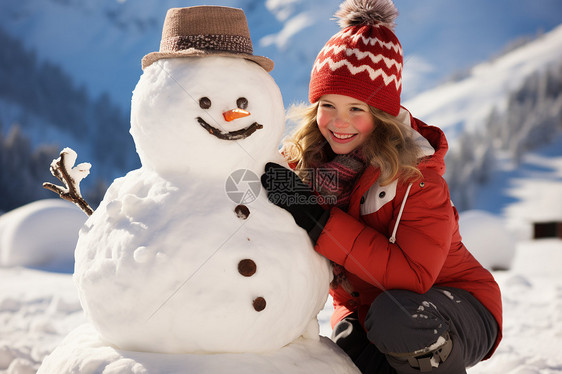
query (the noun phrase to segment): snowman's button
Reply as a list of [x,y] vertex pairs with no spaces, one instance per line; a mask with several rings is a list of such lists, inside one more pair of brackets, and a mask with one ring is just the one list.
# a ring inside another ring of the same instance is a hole
[[253,304],[254,309],[259,312],[265,309],[266,305],[266,302],[264,298],[262,297],[256,297],[258,298],[254,299]]
[[237,217],[244,220],[247,219],[250,213],[250,211],[248,207],[242,204],[235,206],[234,212],[236,213]]
[[253,260],[249,259],[244,259],[239,262],[238,266],[238,270],[240,274],[246,277],[249,277],[255,274],[257,269],[257,265],[256,264]]

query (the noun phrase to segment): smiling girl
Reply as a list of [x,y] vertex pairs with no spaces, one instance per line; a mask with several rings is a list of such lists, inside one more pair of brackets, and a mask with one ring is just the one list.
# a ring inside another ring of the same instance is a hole
[[[483,268],[462,243],[458,227],[458,214],[450,199],[447,183],[443,178],[447,141],[442,131],[415,118],[400,104],[402,61],[402,48],[392,30],[397,11],[390,0],[347,0],[337,14],[342,30],[331,38],[319,53],[312,70],[309,92],[310,106],[300,114],[300,126],[284,145],[283,152],[294,172],[272,163],[267,165],[262,181],[272,202],[290,212],[298,225],[305,229],[315,244],[315,250],[334,263],[334,278],[330,289],[335,309],[332,317],[333,339],[350,357],[363,373],[466,373],[465,369],[491,356],[501,339],[502,308],[499,288],[490,272]],[[331,204],[318,205],[318,195]]]

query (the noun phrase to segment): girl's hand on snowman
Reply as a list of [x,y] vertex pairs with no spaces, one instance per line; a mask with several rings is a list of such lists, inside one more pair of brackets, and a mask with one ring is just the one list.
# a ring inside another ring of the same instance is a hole
[[306,184],[292,171],[276,163],[267,163],[265,167],[265,172],[261,177],[261,183],[268,192],[268,199],[274,204],[288,211],[293,217],[298,226],[306,230],[312,240],[315,243],[322,231],[329,217],[329,210],[324,210],[318,202],[318,197],[313,192],[312,187]]

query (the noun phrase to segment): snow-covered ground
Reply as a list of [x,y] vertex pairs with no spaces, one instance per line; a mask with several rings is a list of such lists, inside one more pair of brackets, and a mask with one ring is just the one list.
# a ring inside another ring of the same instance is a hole
[[[525,156],[520,166],[505,165],[482,195],[478,208],[487,208],[506,224],[516,242],[513,262],[505,261],[510,252],[498,258],[471,248],[482,263],[496,267],[495,261],[512,263],[508,270],[493,271],[502,290],[504,307],[504,338],[493,358],[469,369],[469,374],[539,374],[562,373],[562,354],[559,347],[562,339],[562,239],[532,239],[531,222],[543,220],[562,219],[562,138],[554,143],[538,152]],[[24,253],[34,268],[22,266],[5,266],[15,248],[8,248],[3,245],[0,249],[0,314],[0,374],[20,374],[35,373],[44,357],[50,353],[69,332],[85,322],[85,320],[70,273],[48,271],[35,263],[36,255],[23,247],[18,261],[26,262],[21,257]],[[319,316],[322,335],[330,335],[329,319],[331,308],[329,301]],[[472,232],[479,232],[474,219],[463,228],[469,246],[474,240]],[[2,240],[9,224],[10,215],[0,216],[0,235]],[[499,237],[492,234],[487,238],[488,249],[500,245]],[[38,232],[45,232],[45,228],[56,226],[57,222],[45,221],[42,229],[37,228]],[[243,371],[242,360],[238,369]]]
[[493,358],[480,364],[469,370],[470,374],[510,373],[515,374],[533,374],[562,373],[562,354],[559,346],[562,341],[562,240],[554,239],[542,239],[537,241],[525,240],[518,243],[516,250],[516,256],[511,270],[494,273],[502,291],[504,310],[504,338]]

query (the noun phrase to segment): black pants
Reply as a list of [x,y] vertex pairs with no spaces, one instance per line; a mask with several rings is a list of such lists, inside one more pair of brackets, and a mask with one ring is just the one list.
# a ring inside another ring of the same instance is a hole
[[495,342],[498,331],[497,323],[491,313],[467,291],[454,288],[433,288],[423,295],[404,290],[393,290],[385,292],[375,299],[367,315],[364,330],[355,314],[348,316],[335,326],[332,338],[350,357],[363,374],[413,374],[420,373],[419,369],[411,367],[407,361],[399,360],[388,354],[414,352],[430,346],[436,342],[438,338],[448,332],[453,343],[453,347],[449,357],[436,368],[432,369],[431,374],[466,374],[466,368],[475,365],[489,352]]

